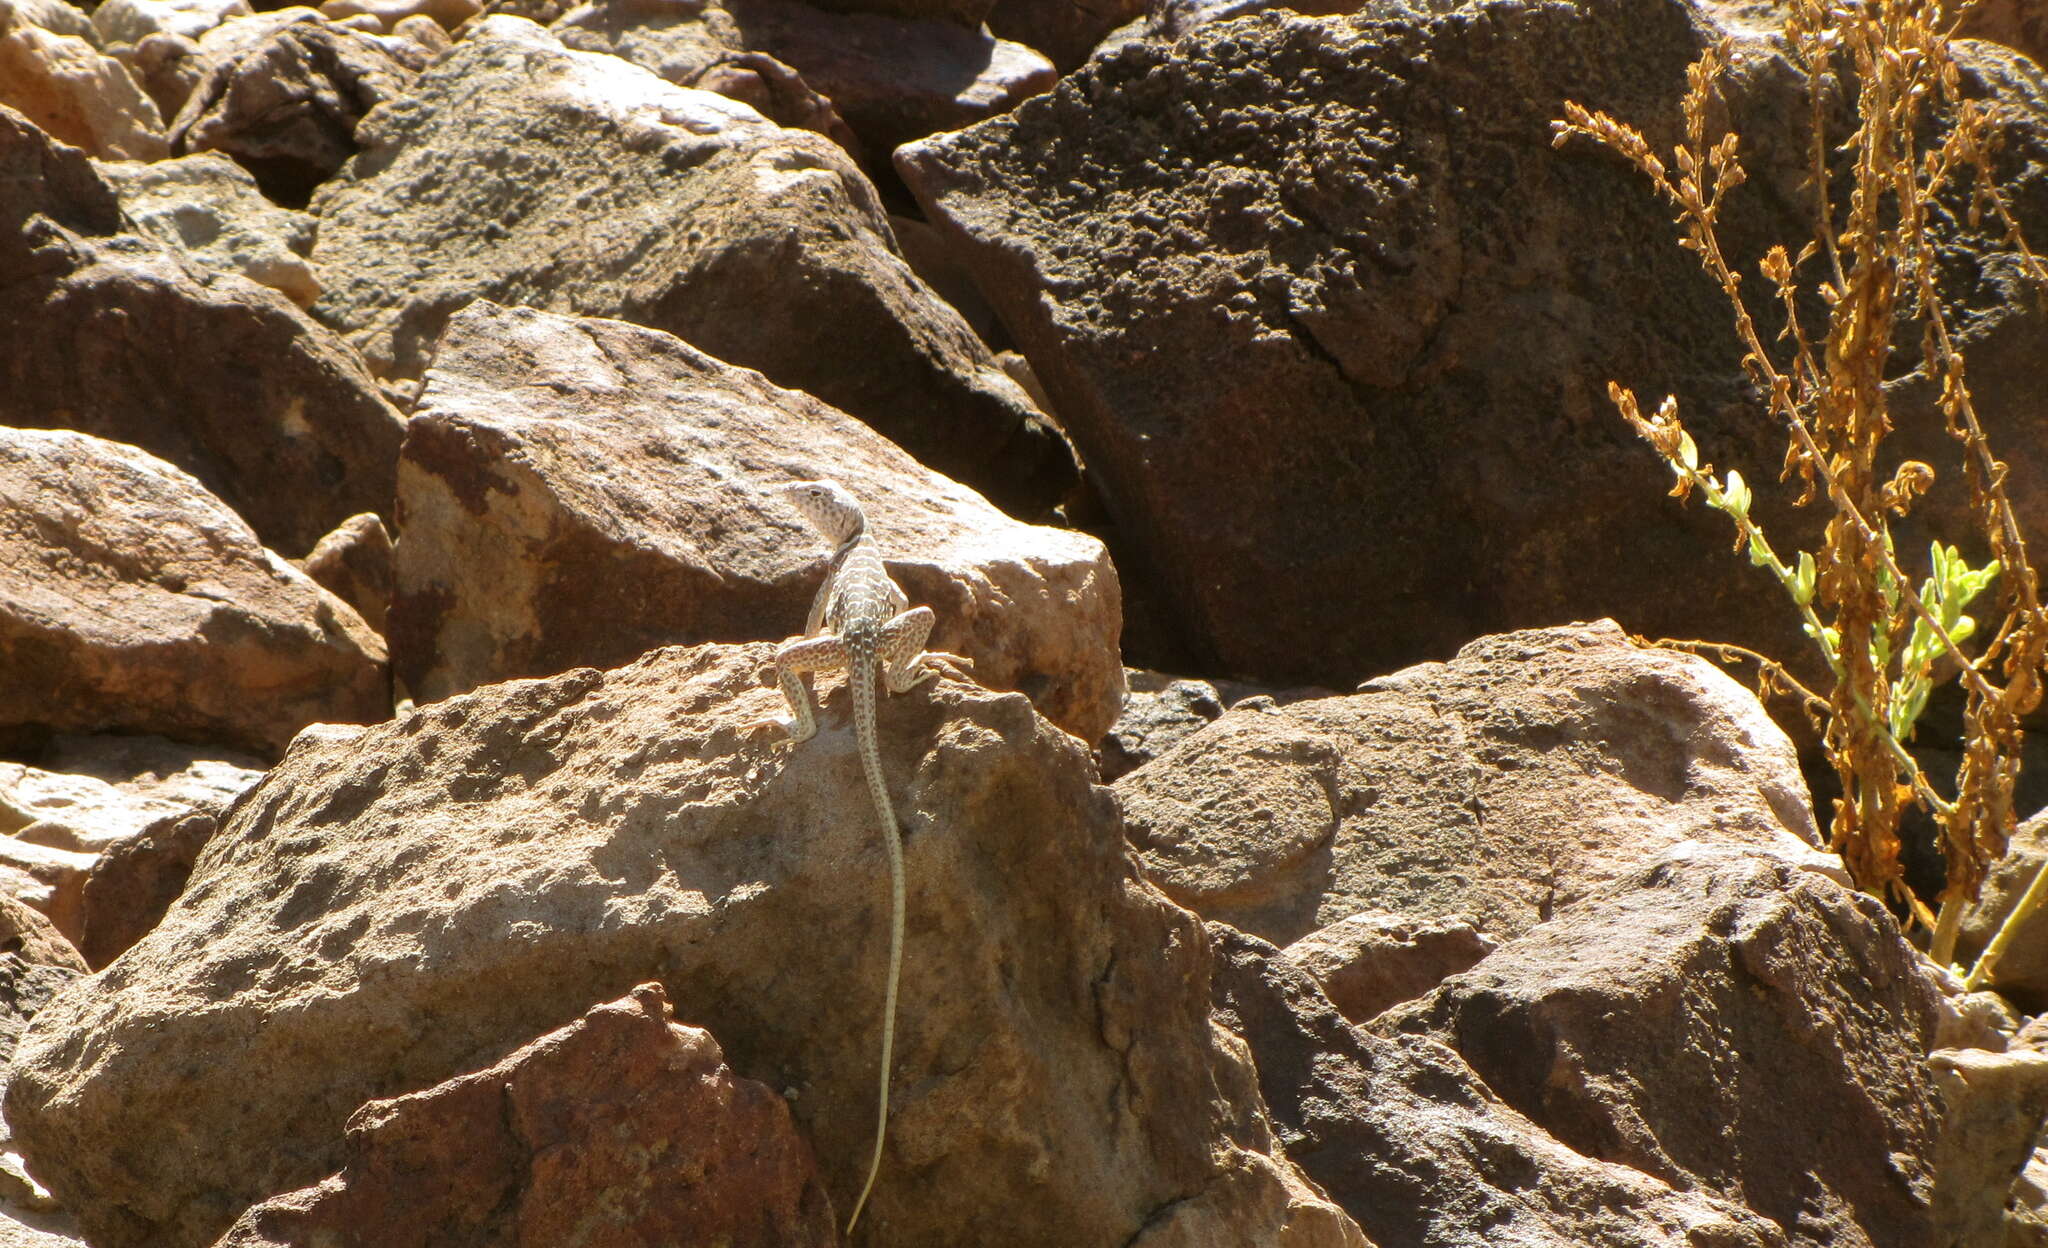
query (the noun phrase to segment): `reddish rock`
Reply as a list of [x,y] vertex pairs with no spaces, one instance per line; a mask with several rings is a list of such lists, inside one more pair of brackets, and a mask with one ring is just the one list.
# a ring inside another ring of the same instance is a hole
[[217,819],[212,813],[195,812],[156,821],[137,835],[103,852],[86,874],[79,894],[79,950],[92,970],[102,969],[154,928],[184,888],[199,853],[217,830]]
[[394,585],[392,540],[377,514],[365,513],[352,517],[321,540],[299,564],[311,579],[353,606],[373,629],[383,634]]
[[725,1248],[826,1248],[839,1242],[832,1208],[811,1153],[777,1092],[731,1071],[710,1032],[674,1023],[662,986],[650,983],[517,1050],[487,1069],[406,1096],[366,1104],[348,1122],[344,1169],[319,1185],[252,1206],[218,1243],[219,1248],[664,1248],[715,1244]]

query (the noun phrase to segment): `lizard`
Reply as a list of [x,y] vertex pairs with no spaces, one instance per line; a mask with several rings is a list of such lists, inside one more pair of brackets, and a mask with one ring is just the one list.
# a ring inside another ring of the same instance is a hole
[[813,673],[844,669],[851,695],[857,749],[882,830],[890,877],[891,917],[882,1027],[880,1084],[874,1145],[866,1178],[846,1227],[850,1239],[879,1172],[887,1124],[894,1029],[905,921],[905,892],[899,828],[882,772],[876,732],[876,706],[880,687],[901,694],[938,674],[923,648],[936,617],[927,605],[910,609],[904,592],[890,578],[858,502],[845,488],[830,480],[792,482],[776,490],[836,546],[803,636],[783,643],[775,654],[776,675],[791,715],[777,721],[794,745],[810,739],[817,729],[810,678]]

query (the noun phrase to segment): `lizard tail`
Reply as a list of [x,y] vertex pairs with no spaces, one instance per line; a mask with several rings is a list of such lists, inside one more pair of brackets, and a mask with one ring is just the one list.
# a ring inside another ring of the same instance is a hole
[[868,1173],[847,1225],[849,1241],[880,1170],[888,1115],[894,1025],[905,920],[905,892],[902,853],[896,820],[881,771],[876,729],[876,705],[879,663],[870,638],[865,645],[851,637],[848,670],[851,687],[857,746],[874,803],[882,822],[882,838],[889,865],[891,900],[890,940],[883,1015],[878,1106],[874,1145]]

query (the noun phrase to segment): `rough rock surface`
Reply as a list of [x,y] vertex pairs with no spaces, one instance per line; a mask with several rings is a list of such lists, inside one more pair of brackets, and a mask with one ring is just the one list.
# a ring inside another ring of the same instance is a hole
[[264,548],[239,518],[186,474],[138,449],[69,431],[0,430],[0,686],[0,726],[33,725],[61,731],[151,732],[263,751],[280,751],[300,727],[315,720],[366,721],[388,715],[383,643],[351,610]]
[[[1606,380],[1681,398],[1704,456],[1762,482],[1776,475],[1784,440],[1750,402],[1724,298],[1677,242],[1668,209],[1623,162],[1583,144],[1553,151],[1551,125],[1567,97],[1643,126],[1667,157],[1688,64],[1724,33],[1692,0],[1373,5],[1356,16],[1313,18],[1282,11],[1201,24],[1177,41],[1133,39],[1002,118],[900,148],[896,163],[935,223],[949,233],[1042,381],[1118,527],[1110,543],[1136,594],[1158,594],[1195,665],[1260,679],[1344,685],[1506,627],[1611,614],[1643,634],[1739,641],[1795,659],[1808,654],[1778,586],[1730,552],[1726,518],[1662,498],[1669,476],[1608,404]],[[1960,227],[1957,328],[1970,352],[1972,387],[2001,459],[2048,463],[2048,426],[2039,422],[2041,318],[1995,225]],[[1729,86],[1751,178],[1724,210],[1724,244],[1744,261],[1810,236],[1804,90],[1784,58],[1752,39]],[[1979,43],[1967,91],[1988,96],[2028,235],[2048,238],[2048,81]],[[1901,550],[1925,551],[1923,530],[1963,532],[1961,474],[1944,469],[1938,490],[1899,533]],[[1902,401],[1898,453],[1953,464],[1939,413]],[[1822,517],[1760,489],[1757,514],[1782,548],[1815,532]],[[2030,532],[2048,529],[2048,490],[2014,484]]]
[[376,17],[386,33],[395,33],[400,24],[412,17],[424,17],[447,30],[453,30],[481,10],[477,0],[324,0],[319,8],[324,15],[338,21],[365,14]]
[[996,0],[986,19],[989,30],[996,36],[1026,45],[1051,58],[1060,74],[1077,68],[1110,32],[1143,16],[1150,6],[1143,0]]
[[675,1024],[660,984],[645,984],[622,1000],[594,1007],[583,1018],[524,1046],[490,1067],[406,1096],[369,1103],[349,1119],[344,1169],[316,1187],[273,1198],[245,1212],[217,1248],[367,1248],[407,1240],[439,1248],[508,1248],[526,1244],[566,1248],[667,1248],[714,1244],[724,1248],[835,1248],[840,1240],[815,1161],[775,1090],[734,1074],[709,1031]]
[[1607,881],[1627,875],[1657,849],[1693,838],[1737,842],[1818,857],[1812,812],[1793,748],[1753,696],[1703,659],[1633,644],[1609,621],[1481,638],[1445,664],[1424,664],[1370,683],[1355,695],[1235,709],[1116,784],[1148,875],[1181,904],[1281,944],[1355,913],[1384,910],[1417,919],[1460,917],[1494,940],[1513,936]]
[[[290,555],[300,554],[353,513],[389,510],[403,420],[383,398],[353,353],[279,294],[230,275],[200,275],[159,246],[123,233],[118,200],[81,152],[53,143],[19,116],[0,112],[0,309],[0,424],[33,428],[66,427],[142,447],[190,472],[246,519],[266,543]],[[78,236],[22,223],[40,212]]]
[[205,70],[197,40],[186,36],[160,33],[151,35],[135,45],[115,45],[108,54],[121,62],[145,93],[156,103],[160,116],[175,119]]
[[1460,920],[1437,918],[1418,922],[1387,914],[1360,913],[1314,931],[1285,947],[1281,954],[1310,973],[1333,1005],[1351,1022],[1365,1022],[1391,1006],[1423,996],[1448,976],[1471,968],[1494,949],[1494,943]]
[[910,272],[893,247],[875,192],[841,148],[816,135],[773,127],[752,109],[711,93],[680,89],[614,58],[570,50],[523,19],[492,17],[470,25],[465,40],[357,133],[366,153],[314,200],[321,224],[313,255],[330,287],[315,312],[350,335],[380,376],[417,378],[447,318],[476,297],[630,320],[674,333],[702,350],[824,399],[872,425],[936,470],[991,492],[998,504],[1049,506],[1072,473],[1065,446],[970,330]]
[[[754,681],[769,647],[665,648],[623,668],[494,685],[359,732],[309,733],[221,828],[164,921],[116,963],[45,1008],[24,1038],[5,1105],[24,1156],[103,1248],[190,1248],[212,1242],[250,1203],[321,1179],[345,1161],[341,1126],[358,1105],[449,1080],[651,978],[719,1041],[735,1072],[786,1092],[838,1206],[851,1201],[868,1159],[886,928],[885,872],[842,697],[828,695],[820,736],[792,751],[748,730],[780,701]],[[1356,1230],[1277,1157],[1242,1051],[1209,1021],[1203,928],[1140,881],[1083,745],[1037,718],[1027,701],[943,679],[886,702],[880,745],[906,836],[908,923],[889,1146],[864,1233],[904,1248],[965,1243],[1363,1245]],[[1155,1215],[1183,1230],[1209,1223],[1209,1241],[1144,1229]]]
[[[1972,962],[1999,931],[2033,880],[2048,864],[2048,811],[2042,811],[2023,821],[2010,840],[2007,854],[1994,864],[1983,885],[1977,903],[1966,912],[1958,945],[1960,958]],[[1993,967],[1989,984],[2030,1011],[2048,1010],[2048,908],[2037,909],[2021,921],[2003,955]]]
[[1332,690],[1316,688],[1281,690],[1229,680],[1200,680],[1140,669],[1125,669],[1129,693],[1115,723],[1100,743],[1104,782],[1111,782],[1164,754],[1176,744],[1248,699],[1259,699],[1254,706],[1282,705],[1307,698],[1333,696]]
[[1270,945],[1220,923],[1207,926],[1217,954],[1213,990],[1218,1017],[1246,1040],[1256,1061],[1259,1083],[1287,1152],[1379,1245],[1475,1248],[1782,1248],[1786,1240],[1769,1221],[1705,1193],[1677,1191],[1636,1169],[1590,1159],[1564,1146],[1493,1094],[1455,1053],[1432,1040],[1408,1036],[1384,1037],[1348,1025],[1307,973]]
[[372,628],[383,634],[394,587],[393,549],[390,535],[376,514],[366,513],[351,517],[314,547],[300,564],[309,577],[355,608]]
[[17,110],[52,136],[103,158],[151,160],[168,153],[163,121],[154,102],[141,89],[120,62],[104,54],[83,36],[58,33],[32,22],[10,6],[0,8],[0,104]]
[[1447,980],[1430,996],[1380,1016],[1373,1030],[1429,1035],[1454,1047],[1500,1097],[1585,1156],[1634,1167],[1679,1187],[1716,1192],[1778,1222],[1790,1243],[1818,1248],[1920,1248],[1934,1241],[1929,1204],[1940,1111],[1923,1061],[1938,1018],[1937,991],[1882,905],[1819,876],[1738,846],[1692,846],[1672,853],[1501,947],[1470,971]]
[[247,0],[105,0],[92,11],[91,22],[103,45],[139,44],[153,34],[168,34],[196,40],[231,17],[250,15],[253,11]]
[[204,153],[152,163],[108,162],[96,165],[97,171],[114,191],[127,215],[142,232],[179,251],[204,269],[237,274],[278,291],[302,307],[311,306],[322,287],[306,258],[312,246],[313,220],[308,215],[279,207],[264,197],[252,175],[224,155]]
[[1942,1107],[1941,1137],[1934,1156],[1935,1183],[1931,1201],[1935,1243],[1968,1248],[1980,1244],[1996,1248],[2007,1244],[2008,1196],[2029,1160],[2048,1113],[2048,1054],[2024,1050],[2005,1053],[1965,1049],[1935,1051],[1928,1062]]
[[776,639],[800,633],[830,550],[767,486],[791,478],[832,476],[861,498],[894,574],[912,601],[933,605],[938,618],[930,647],[968,656],[986,687],[1026,691],[1046,717],[1090,742],[1112,723],[1124,691],[1116,647],[1120,618],[1116,573],[1098,542],[1073,532],[1022,525],[917,463],[864,426],[815,400],[713,359],[669,335],[623,322],[577,319],[479,302],[451,320],[410,427],[401,462],[395,599],[389,622],[395,672],[417,699],[435,699],[508,677],[624,663],[653,645],[716,639]]
[[399,97],[414,75],[380,39],[329,21],[311,9],[294,9],[288,21],[272,15],[224,24],[198,41],[206,69],[170,127],[170,140],[179,154],[208,150],[224,152],[250,171],[270,198],[286,205],[301,205],[356,152],[355,131],[363,116],[380,103]]
[[193,812],[161,820],[101,854],[84,876],[78,898],[79,951],[93,970],[102,969],[153,929],[184,888],[200,852],[218,829],[216,814]]

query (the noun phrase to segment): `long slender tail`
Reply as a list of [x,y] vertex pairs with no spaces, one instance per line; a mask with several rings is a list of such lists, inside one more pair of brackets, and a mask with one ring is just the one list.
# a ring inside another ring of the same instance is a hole
[[852,694],[857,745],[870,791],[882,824],[882,837],[890,872],[891,908],[889,955],[884,1004],[877,1119],[873,1152],[866,1180],[846,1227],[849,1240],[876,1179],[881,1163],[888,1116],[893,1037],[905,919],[905,891],[902,853],[896,820],[881,770],[876,728],[876,700],[878,696],[878,661],[873,637],[862,635],[848,638],[848,673]]

